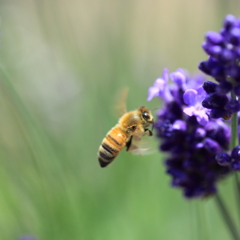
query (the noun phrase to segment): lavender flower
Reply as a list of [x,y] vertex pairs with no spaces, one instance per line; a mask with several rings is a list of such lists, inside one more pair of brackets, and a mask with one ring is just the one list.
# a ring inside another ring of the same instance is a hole
[[153,98],[157,96],[162,98],[167,102],[174,100],[169,90],[168,85],[168,69],[164,69],[163,71],[162,78],[159,78],[155,81],[153,86],[149,88],[148,99],[146,100],[150,101]]
[[169,156],[165,161],[166,171],[172,178],[172,186],[177,187],[182,189],[185,196],[188,198],[202,197],[217,193],[217,182],[230,172],[229,167],[219,165],[215,159],[215,155],[227,150],[229,143],[229,127],[219,120],[213,120],[209,119],[208,114],[209,110],[203,107],[201,102],[208,94],[203,90],[202,85],[205,79],[201,76],[189,77],[187,73],[180,68],[175,72],[170,74],[170,79],[174,82],[170,84],[168,82],[169,77],[165,68],[162,78],[157,79],[153,87],[149,88],[148,100],[157,97],[163,100],[164,104],[163,108],[158,111],[155,127],[157,132],[157,136],[161,141],[159,150],[167,152]]
[[202,106],[202,102],[204,99],[206,95],[206,92],[204,91],[202,86],[201,86],[196,89],[187,89],[183,95],[184,102],[189,106],[183,109],[183,112],[189,116],[196,116],[197,120],[199,124],[203,125],[207,124],[207,123],[209,119],[208,114],[208,110]]
[[240,169],[240,144],[232,149],[231,154],[225,153],[227,152],[222,152],[216,155],[216,159],[219,164],[224,166],[228,166],[231,170],[235,171],[239,171]]
[[[240,190],[240,181],[236,171],[240,171],[240,145],[238,145],[240,140],[240,105],[239,101],[240,93],[240,20],[229,14],[225,19],[223,26],[219,33],[213,32],[208,32],[205,37],[206,41],[202,45],[204,50],[209,56],[208,61],[202,61],[199,65],[199,69],[216,80],[216,82],[207,81],[202,76],[189,77],[186,72],[180,69],[168,76],[168,71],[165,69],[162,77],[156,80],[153,87],[149,88],[148,100],[157,97],[163,100],[163,108],[158,111],[155,127],[158,137],[161,141],[159,149],[168,153],[168,157],[165,161],[166,171],[172,178],[172,186],[182,189],[185,197],[190,198],[204,197],[215,194],[215,198],[217,205],[234,240],[240,239],[238,230],[223,200],[217,192],[217,184],[219,180],[235,171],[235,181],[237,197],[239,202]],[[227,120],[231,119],[231,128],[219,118]],[[168,84],[169,76],[173,83]]]
[[206,61],[202,61],[199,65],[199,69],[205,73],[213,77],[219,84],[214,85],[209,82],[205,84],[204,88],[208,95],[203,102],[203,106],[210,109],[210,116],[213,118],[218,118],[229,119],[231,115],[239,111],[240,111],[240,103],[236,99],[231,97],[229,93],[232,91],[239,97],[240,91],[240,20],[231,15],[227,15],[224,21],[223,26],[219,33],[211,31],[207,33],[205,37],[205,41],[202,46],[205,51],[209,56],[209,59]]
[[[240,20],[231,15],[227,15],[223,23],[223,26],[219,33],[213,32],[208,32],[205,37],[205,41],[203,44],[203,48],[208,55],[209,53],[209,60],[200,62],[199,68],[205,73],[213,77],[218,83],[207,81],[204,83],[203,87],[207,94],[205,98],[202,102],[203,107],[209,109],[209,116],[213,118],[222,118],[226,120],[230,119],[233,114],[237,114],[240,110],[240,104],[237,97],[240,97]],[[232,129],[232,142],[231,146],[232,150],[228,150],[228,152],[221,152],[216,155],[216,161],[223,166],[228,166],[231,170],[238,171],[240,170],[240,159],[237,157],[239,146],[235,146],[235,137],[237,130]],[[233,121],[237,121],[236,117]],[[236,128],[237,124],[235,124]]]

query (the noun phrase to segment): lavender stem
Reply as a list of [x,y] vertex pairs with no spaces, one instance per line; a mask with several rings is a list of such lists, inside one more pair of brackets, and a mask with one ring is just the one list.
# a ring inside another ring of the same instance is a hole
[[233,239],[236,240],[240,240],[240,237],[237,231],[233,221],[230,215],[228,210],[227,210],[226,206],[223,201],[219,194],[217,193],[215,196],[216,201],[218,206],[218,208],[222,216],[222,217],[227,225],[230,233],[231,234]]

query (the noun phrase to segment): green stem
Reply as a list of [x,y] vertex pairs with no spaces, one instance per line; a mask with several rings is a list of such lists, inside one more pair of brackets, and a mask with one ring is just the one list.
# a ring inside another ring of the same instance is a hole
[[[235,172],[234,177],[235,178],[235,182],[238,194],[238,199],[237,203],[239,203],[240,199],[240,183],[239,176],[239,172]],[[240,211],[240,208],[239,209]]]
[[238,120],[237,113],[235,113],[232,115],[231,122],[231,140],[230,147],[232,148],[236,146],[238,141]]
[[[237,113],[235,113],[232,115],[231,122],[231,138],[230,149],[232,149],[238,145],[239,144],[238,135],[238,117]],[[240,188],[239,173],[237,172],[235,172],[234,177],[236,191],[237,209],[238,207],[239,216],[240,218],[240,209],[239,205],[240,197]],[[232,90],[231,94],[231,98],[233,99],[237,99],[236,96]]]
[[235,226],[233,221],[222,199],[219,194],[216,194],[215,197],[218,207],[219,210],[221,214],[223,219],[227,225],[230,233],[231,234],[233,239],[236,240],[240,240],[240,237],[237,231],[236,226]]
[[[230,146],[231,150],[233,148],[237,145],[238,141],[238,118],[237,113],[233,113],[235,114],[232,114],[231,121],[231,141]],[[234,93],[232,91],[231,96],[231,98],[234,99],[236,99],[236,97]]]
[[235,186],[236,192],[236,200],[238,212],[238,216],[240,220],[240,209],[239,205],[240,197],[240,183],[239,176],[239,172],[235,172],[234,175]]

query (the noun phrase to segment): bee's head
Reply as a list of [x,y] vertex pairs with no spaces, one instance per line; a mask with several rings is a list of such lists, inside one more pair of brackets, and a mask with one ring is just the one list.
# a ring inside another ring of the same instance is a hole
[[143,122],[147,125],[152,125],[154,124],[154,120],[152,115],[150,111],[151,110],[149,110],[145,107],[143,106],[138,109],[138,110],[141,118]]

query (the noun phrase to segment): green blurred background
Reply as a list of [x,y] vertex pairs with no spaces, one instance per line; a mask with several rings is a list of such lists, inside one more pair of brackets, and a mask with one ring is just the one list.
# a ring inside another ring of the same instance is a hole
[[[161,73],[163,68],[167,67],[172,71],[180,67],[196,72],[199,61],[207,58],[200,47],[206,31],[220,29],[224,16],[229,13],[240,16],[240,1],[229,1],[185,0],[181,1],[141,0],[70,0],[40,0],[0,0],[0,106],[1,110],[0,119],[0,240],[14,240],[25,234],[35,235],[38,240],[159,240],[207,240],[218,239],[229,240],[230,236],[217,210],[213,199],[197,200],[190,201],[183,198],[180,191],[169,186],[170,179],[166,174],[162,163],[164,158],[159,152],[145,157],[127,154],[124,150],[114,163],[105,169],[100,168],[97,159],[98,148],[107,131],[116,124],[117,120],[111,110],[116,93],[124,86],[128,86],[130,91],[127,104],[130,110],[145,104],[149,108],[159,106],[158,98],[151,102],[146,102],[148,88]],[[233,179],[229,178],[221,183],[221,192],[237,220],[234,198]]]

